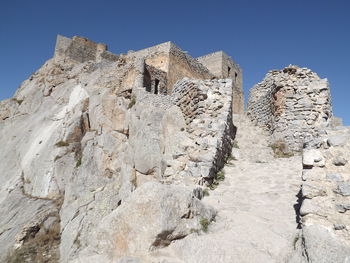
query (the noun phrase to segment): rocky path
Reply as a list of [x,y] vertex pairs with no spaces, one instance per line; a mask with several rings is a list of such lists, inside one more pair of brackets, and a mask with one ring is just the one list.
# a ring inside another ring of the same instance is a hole
[[238,128],[236,139],[239,148],[233,148],[233,155],[238,159],[233,161],[224,168],[225,179],[215,190],[209,191],[210,195],[204,198],[204,202],[213,206],[218,210],[217,220],[210,225],[207,234],[190,236],[173,244],[172,246],[178,257],[188,262],[286,262],[289,254],[293,249],[293,244],[297,231],[296,213],[294,207],[297,202],[297,196],[300,186],[301,164],[300,155],[289,158],[274,158],[272,151],[268,144],[267,137],[262,131],[248,123],[243,117],[235,120],[235,124]]

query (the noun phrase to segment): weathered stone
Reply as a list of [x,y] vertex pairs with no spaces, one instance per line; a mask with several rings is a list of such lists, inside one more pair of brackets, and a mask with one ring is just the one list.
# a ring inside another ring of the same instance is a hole
[[338,156],[333,159],[333,164],[337,166],[342,166],[346,165],[348,161],[344,157],[340,156]]
[[304,243],[303,241],[304,250],[307,255],[309,262],[318,262],[322,263],[335,262],[346,262],[350,257],[350,248],[343,242],[335,238],[327,229],[320,226],[313,225],[303,227],[303,235]]
[[[247,114],[251,120],[261,127],[271,132],[275,142],[279,141],[283,141],[291,152],[299,152],[303,149],[303,145],[308,142],[311,138],[318,138],[321,134],[317,133],[317,128],[326,126],[330,121],[332,114],[329,85],[327,79],[320,79],[316,73],[309,74],[307,69],[297,67],[291,65],[279,71],[270,72],[265,76],[264,80],[253,87],[250,91],[247,109]],[[298,75],[283,73],[287,70],[298,71]],[[285,123],[289,123],[287,130]]]
[[215,211],[211,208],[204,206],[191,192],[184,188],[175,186],[168,186],[152,182],[143,185],[135,191],[131,197],[127,200],[116,210],[102,220],[97,228],[92,235],[92,240],[91,251],[100,251],[97,253],[103,253],[108,254],[117,259],[127,255],[130,256],[142,252],[146,252],[151,249],[162,247],[169,245],[172,240],[182,238],[194,231],[201,231],[200,219],[205,218],[210,221],[215,217]]
[[349,136],[347,135],[338,135],[330,137],[329,137],[327,141],[330,146],[334,146],[334,147],[338,146],[342,146],[348,142],[349,140]]
[[342,230],[346,229],[346,226],[343,224],[334,224],[334,229],[337,230]]
[[319,187],[309,184],[304,183],[302,186],[302,192],[304,197],[309,198],[313,198],[317,196],[324,196],[326,195],[326,191],[323,189]]
[[333,181],[340,182],[344,180],[343,176],[340,174],[327,174],[327,175],[326,177],[331,180]]
[[344,196],[350,196],[350,183],[344,182],[340,182],[338,185],[337,192],[338,190],[338,193]]
[[303,153],[303,165],[306,167],[310,167],[314,166],[314,165],[317,161],[318,163],[322,161],[323,159],[323,157],[319,150],[311,149],[309,150],[304,150]]

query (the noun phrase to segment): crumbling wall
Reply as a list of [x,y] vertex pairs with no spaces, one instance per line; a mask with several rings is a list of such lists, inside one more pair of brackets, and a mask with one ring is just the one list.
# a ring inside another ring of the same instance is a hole
[[314,137],[321,136],[324,127],[328,125],[332,116],[332,111],[331,98],[329,86],[327,79],[320,79],[317,74],[306,68],[300,68],[296,66],[290,66],[281,70],[270,71],[266,76],[264,80],[252,88],[250,92],[247,109],[247,114],[251,120],[259,126],[264,128],[270,131],[274,142],[282,142],[287,145],[290,151],[300,151],[305,143]]
[[118,56],[108,51],[107,50],[107,45],[100,43],[96,43],[88,39],[79,36],[75,36],[71,39],[63,36],[58,35],[57,37],[54,57],[57,62],[61,60],[69,59],[78,62],[83,63],[89,61],[100,61],[104,59],[110,61],[118,61]]
[[231,78],[233,81],[233,113],[238,114],[243,114],[244,110],[244,99],[243,88],[242,71],[239,66],[239,65],[234,62],[227,54],[222,51],[218,51],[204,56],[198,57],[197,60],[206,67],[208,68],[210,72],[218,78]]
[[333,128],[327,128],[325,134],[320,138],[316,138],[308,143],[303,150],[303,159],[302,186],[299,199],[301,205],[299,213],[300,215],[299,221],[302,229],[299,239],[303,241],[298,244],[302,253],[308,257],[308,262],[346,262],[350,255],[350,236],[348,231],[350,224],[350,216],[349,218],[350,204],[350,128],[338,126]]
[[202,79],[210,79],[215,76],[209,72],[209,70],[196,60],[187,54],[175,45],[176,44],[171,43],[169,54],[169,60],[168,83],[168,90],[169,94],[170,94],[175,83],[185,77],[191,78]]
[[[236,129],[232,123],[232,79],[216,80],[197,80],[185,78],[175,84],[172,96],[156,95],[146,91],[142,88],[133,91],[136,96],[136,104],[132,111],[130,133],[129,139],[134,148],[135,168],[137,172],[137,178],[151,174],[155,177],[167,181],[178,180],[195,177],[197,182],[201,184],[205,182],[212,183],[218,172],[223,168],[225,161],[230,154]],[[136,141],[143,143],[134,143]]]
[[[231,152],[234,137],[236,130],[232,123],[232,79],[212,80],[196,80],[184,78],[183,80],[177,82],[174,87],[172,96],[176,105],[181,109],[187,124],[186,129],[193,143],[189,145],[184,161],[186,164],[185,168],[178,174],[200,177],[201,182],[207,181],[209,184],[214,179],[218,171],[222,169],[226,159]],[[169,172],[165,170],[165,176]],[[169,171],[173,170],[170,166]]]
[[172,88],[175,83],[179,80],[185,77],[195,78],[202,79],[209,79],[213,77],[206,67],[205,67],[195,59],[190,56],[183,51],[171,42],[167,42],[159,45],[144,49],[134,52],[129,52],[127,56],[132,56],[138,59],[143,59],[147,65],[152,66],[157,69],[166,72],[167,84],[167,94],[171,94]]

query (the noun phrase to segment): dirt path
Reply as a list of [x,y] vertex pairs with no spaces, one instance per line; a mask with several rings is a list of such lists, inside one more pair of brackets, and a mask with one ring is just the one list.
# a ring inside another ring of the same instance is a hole
[[204,198],[204,202],[213,206],[218,210],[217,220],[210,225],[208,233],[198,236],[192,235],[171,245],[178,256],[186,262],[274,262],[285,262],[288,255],[293,248],[293,244],[297,231],[296,215],[294,205],[298,201],[296,196],[300,187],[301,164],[300,155],[289,158],[274,158],[271,148],[268,146],[267,137],[260,129],[253,127],[242,117],[234,122],[238,129],[236,138],[239,149],[233,149],[233,155],[237,156],[237,160],[232,161],[224,168],[225,180],[214,190],[210,191],[210,195]]

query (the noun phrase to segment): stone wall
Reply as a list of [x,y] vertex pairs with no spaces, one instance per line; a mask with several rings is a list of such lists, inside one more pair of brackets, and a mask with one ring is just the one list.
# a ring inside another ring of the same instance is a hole
[[[176,83],[172,95],[156,95],[146,91],[142,88],[133,91],[137,101],[131,118],[130,141],[135,148],[135,160],[144,160],[141,162],[135,161],[135,168],[138,172],[138,176],[142,178],[143,174],[151,174],[166,181],[183,180],[183,178],[193,178],[198,183],[212,183],[218,172],[223,168],[225,161],[230,154],[236,130],[232,123],[232,79],[214,80],[197,80],[185,78]],[[143,143],[132,143],[138,141]]]
[[203,79],[209,79],[213,77],[206,67],[205,67],[195,59],[190,56],[183,51],[170,41],[165,43],[161,44],[134,52],[129,52],[127,56],[132,56],[138,59],[144,59],[146,64],[154,67],[162,71],[166,72],[167,76],[167,93],[171,95],[172,88],[175,83],[179,80],[185,77]]
[[173,85],[179,80],[185,77],[191,78],[202,79],[211,79],[214,75],[209,72],[209,70],[196,60],[176,46],[175,44],[171,43],[169,54],[169,61],[168,84],[168,91],[171,92]]
[[223,168],[226,158],[230,155],[236,130],[232,123],[232,79],[212,80],[196,80],[184,78],[183,80],[177,82],[174,87],[173,92],[174,103],[181,109],[187,124],[186,128],[189,137],[194,143],[187,148],[187,153],[186,168],[179,174],[184,175],[189,175],[201,178],[202,182],[206,181],[210,184],[218,172]]
[[89,61],[100,61],[104,59],[111,61],[118,61],[118,56],[112,53],[107,51],[107,45],[100,43],[96,43],[88,39],[78,36],[74,36],[72,39],[59,35],[57,37],[54,57],[57,62],[61,60],[68,59],[78,62],[83,63]]
[[197,58],[199,62],[209,69],[210,72],[218,78],[231,78],[233,81],[233,113],[239,114],[243,114],[244,110],[244,97],[243,90],[242,71],[239,66],[239,65],[234,62],[231,57],[229,57],[224,51],[219,51]]
[[350,217],[349,217],[350,205],[350,128],[338,126],[333,128],[327,128],[326,134],[309,142],[303,150],[303,159],[302,190],[300,194],[301,203],[300,216],[300,223],[302,228],[301,237],[301,249],[304,254],[308,255],[309,262],[346,262],[350,255],[350,236],[348,231],[350,227]]
[[274,142],[279,142],[288,145],[288,151],[300,151],[305,143],[311,139],[319,136],[323,133],[323,128],[329,125],[332,115],[331,97],[329,86],[327,79],[320,79],[317,74],[306,68],[300,68],[296,66],[290,66],[280,70],[269,71],[264,80],[252,88],[250,92],[247,109],[247,114],[251,120],[259,126],[264,128],[270,131]]

